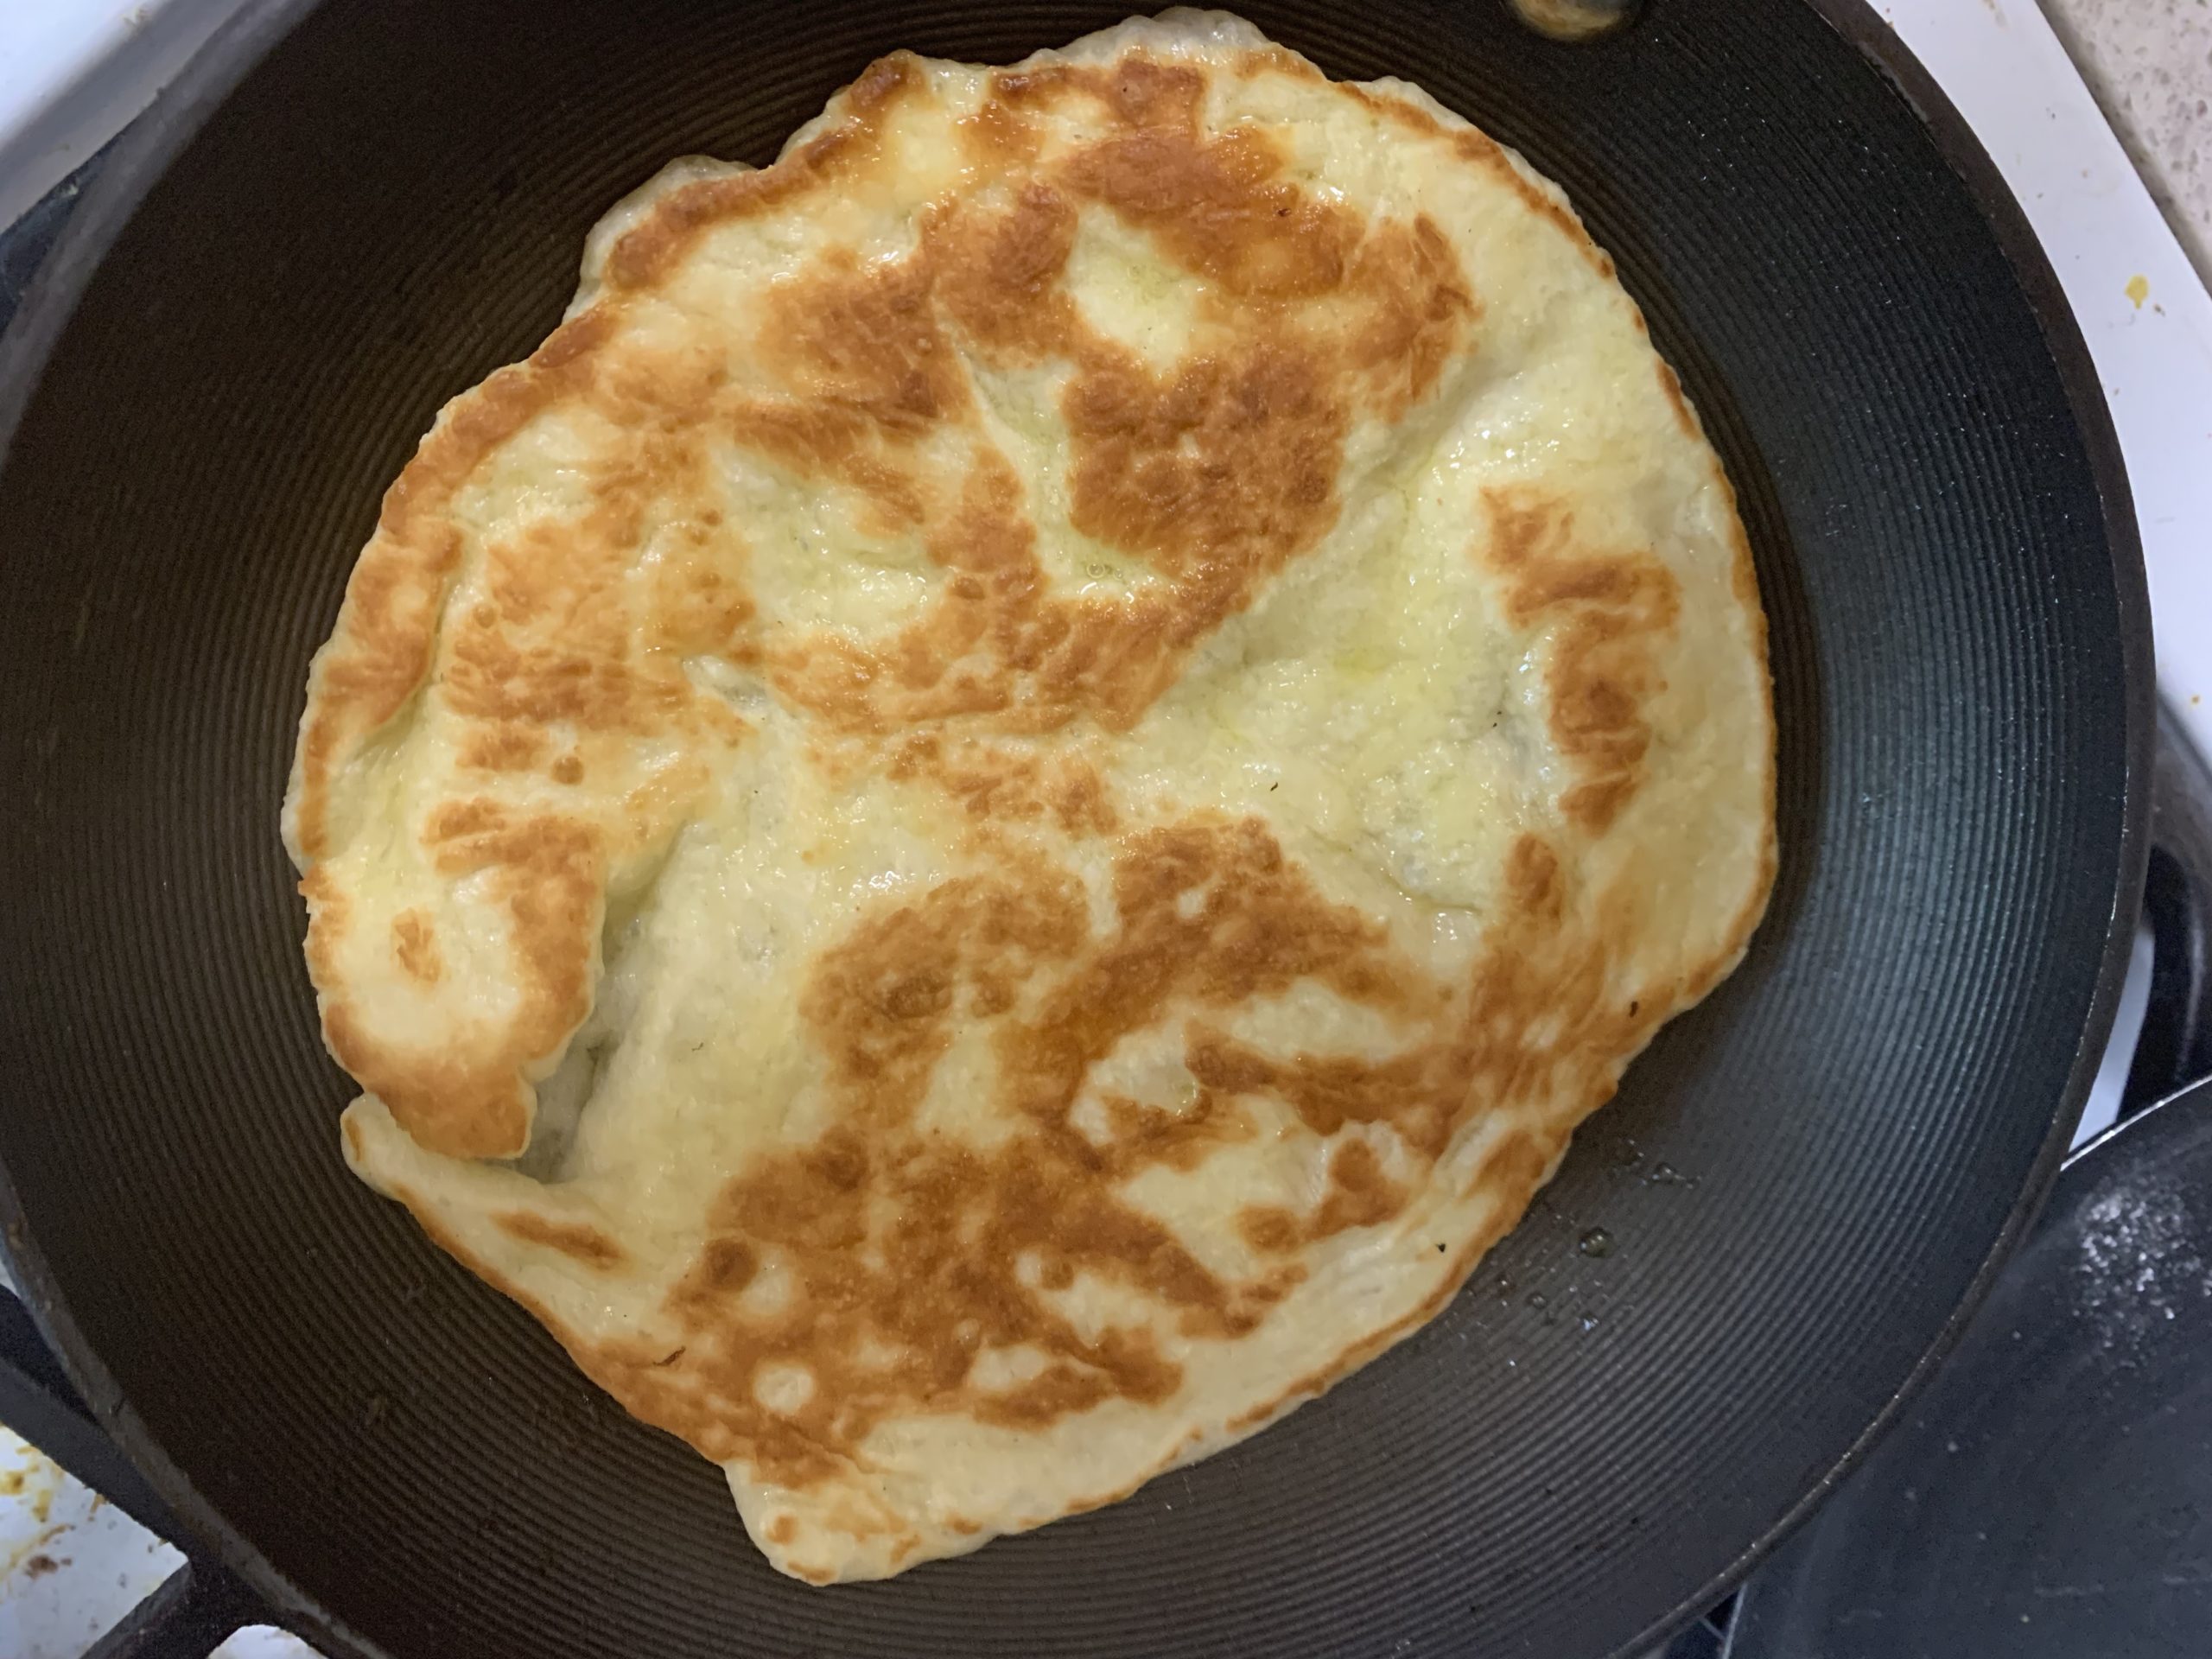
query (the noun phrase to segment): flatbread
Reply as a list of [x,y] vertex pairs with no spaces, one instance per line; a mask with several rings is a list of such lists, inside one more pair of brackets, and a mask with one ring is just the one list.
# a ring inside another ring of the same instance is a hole
[[677,161],[593,231],[576,302],[543,347],[450,404],[391,490],[311,677],[284,825],[310,910],[307,950],[329,1048],[367,1091],[343,1118],[349,1163],[483,1278],[531,1309],[601,1387],[725,1467],[747,1530],[778,1568],[812,1582],[877,1577],[1095,1505],[1256,1431],[1430,1319],[1518,1216],[1634,1054],[1738,961],[1772,880],[1773,742],[1762,612],[1728,482],[1638,313],[1554,185],[1411,86],[1338,84],[1226,14],[1173,11],[997,71],[895,54],[872,67],[766,168]]

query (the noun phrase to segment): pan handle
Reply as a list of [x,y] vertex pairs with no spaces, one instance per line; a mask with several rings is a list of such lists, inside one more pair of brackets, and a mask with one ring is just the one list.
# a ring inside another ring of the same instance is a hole
[[2124,1116],[2212,1073],[2212,770],[2175,715],[2160,703],[2153,776],[2152,830],[2143,912],[2153,939],[2152,977],[2149,1007],[2120,1105]]
[[188,1561],[95,1644],[84,1659],[204,1659],[242,1626],[277,1623],[272,1614],[237,1577],[209,1557],[190,1553],[194,1544],[169,1508],[102,1429],[59,1366],[31,1316],[16,1294],[0,1288],[0,1421],[54,1463],[168,1542],[188,1552]]

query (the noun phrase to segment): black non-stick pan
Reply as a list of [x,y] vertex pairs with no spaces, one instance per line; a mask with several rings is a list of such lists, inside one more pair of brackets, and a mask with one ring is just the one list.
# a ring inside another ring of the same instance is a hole
[[1944,1369],[1863,1466],[1745,1586],[1732,1630],[1728,1659],[2173,1659],[2204,1652],[2212,1609],[2212,1081],[2133,1116],[2068,1161],[2050,1205]]
[[817,1591],[777,1578],[747,1543],[716,1470],[602,1400],[525,1315],[473,1281],[341,1169],[334,1121],[349,1087],[321,1052],[298,949],[304,923],[276,824],[307,669],[387,483],[444,399],[531,348],[557,321],[592,220],[671,156],[694,150],[760,162],[874,56],[893,48],[1001,61],[1119,20],[1128,0],[816,0],[755,6],[663,0],[271,0],[249,7],[110,162],[5,343],[0,513],[0,1204],[15,1270],[96,1409],[209,1547],[331,1656],[1308,1656],[1623,1654],[1717,1592],[1832,1484],[1945,1344],[2049,1183],[2108,1027],[2142,874],[2152,697],[2145,597],[2122,473],[2088,356],[2022,217],[1955,112],[1857,0],[1654,0],[1624,36],[1571,48],[1524,34],[1497,0],[1252,0],[1252,19],[1340,76],[1414,79],[1566,185],[1681,373],[1741,494],[1770,623],[1781,746],[1780,886],[1745,968],[1640,1060],[1532,1214],[1433,1326],[1268,1433],[1108,1509],[877,1585]]

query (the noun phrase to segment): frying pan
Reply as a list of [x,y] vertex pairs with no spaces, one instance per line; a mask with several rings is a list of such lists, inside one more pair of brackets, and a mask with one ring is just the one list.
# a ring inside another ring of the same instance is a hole
[[746,1543],[716,1470],[604,1401],[523,1313],[473,1281],[341,1170],[334,1126],[349,1087],[321,1052],[299,954],[304,918],[275,828],[306,671],[379,499],[442,400],[530,349],[558,319],[588,224],[667,157],[693,150],[756,161],[884,50],[1003,60],[1119,20],[1129,0],[811,0],[795,5],[263,0],[224,33],[108,164],[5,343],[0,486],[0,1222],[26,1294],[99,1416],[211,1552],[328,1655],[1618,1655],[1700,1608],[1834,1482],[1955,1332],[2051,1179],[2110,1021],[2142,877],[2152,701],[2146,601],[2122,471],[2086,353],[2022,217],[1954,111],[1857,0],[1659,0],[1621,37],[1571,48],[1524,34],[1493,0],[1252,0],[1253,21],[1341,76],[1415,79],[1567,186],[1686,381],[1740,493],[1771,626],[1781,772],[1779,888],[1744,969],[1641,1058],[1532,1213],[1433,1325],[1267,1433],[1109,1508],[880,1585],[815,1591],[777,1578]]
[[2212,1620],[2212,1374],[2202,1362],[2212,1330],[2212,1081],[2130,1117],[2069,1160],[2047,1208],[1943,1370],[1853,1478],[1743,1589],[1732,1629],[1728,1659],[1944,1659],[2002,1653],[2009,1659],[2165,1659],[2201,1651]]

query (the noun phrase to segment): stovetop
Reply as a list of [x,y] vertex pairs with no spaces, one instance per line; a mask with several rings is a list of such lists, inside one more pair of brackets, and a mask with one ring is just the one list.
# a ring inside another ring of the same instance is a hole
[[[1977,130],[2045,244],[2096,359],[2127,461],[2151,578],[2161,683],[2171,732],[2212,750],[2212,561],[2202,554],[2204,525],[2212,524],[2212,304],[2040,12],[2027,0],[1893,0],[1879,8]],[[309,1651],[295,1638],[268,1629],[229,1633],[253,1608],[220,1569],[194,1567],[156,1535],[168,1529],[165,1505],[99,1437],[20,1308],[0,1297],[0,1419],[94,1482],[100,1497],[16,1434],[0,1428],[0,1655],[13,1659],[224,1655],[226,1659],[296,1659]],[[14,312],[115,130],[130,119],[238,0],[50,0],[0,16],[0,327]],[[2107,1058],[2076,1138],[2078,1146],[2113,1122],[2128,1100],[2128,1072],[2139,1032],[2171,1024],[2172,1002],[2188,993],[2155,958],[2147,931],[2139,942]],[[1732,1597],[1665,1648],[1662,1659],[1710,1659],[1726,1651]]]

